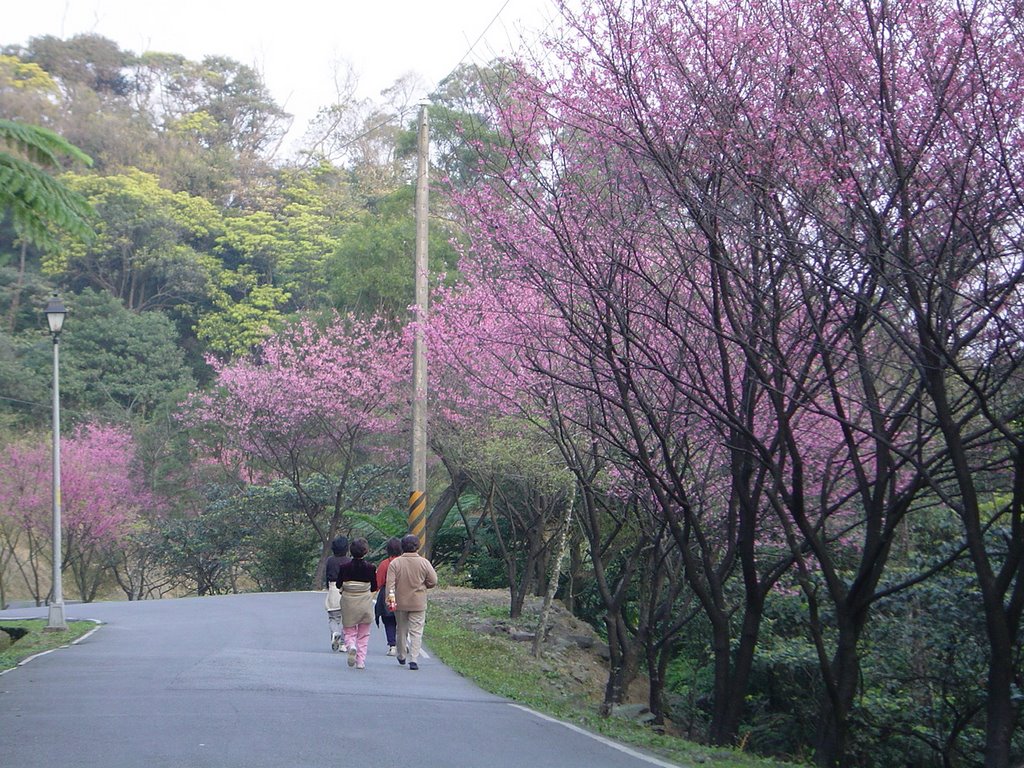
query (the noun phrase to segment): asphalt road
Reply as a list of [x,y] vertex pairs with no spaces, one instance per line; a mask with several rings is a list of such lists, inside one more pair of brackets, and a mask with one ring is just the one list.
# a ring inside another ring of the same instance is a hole
[[[484,692],[432,658],[422,658],[419,671],[410,671],[385,654],[383,631],[374,627],[365,671],[347,667],[344,654],[331,653],[322,593],[300,592],[67,605],[67,619],[97,619],[103,624],[81,643],[40,656],[0,677],[0,768],[59,766],[70,768],[339,768],[350,765],[422,768],[640,768],[669,764],[623,748]],[[47,616],[45,607],[0,611],[0,618]]]

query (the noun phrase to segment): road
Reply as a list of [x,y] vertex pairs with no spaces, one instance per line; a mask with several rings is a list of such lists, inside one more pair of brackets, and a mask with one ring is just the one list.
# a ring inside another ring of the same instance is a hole
[[[433,658],[421,659],[420,670],[412,672],[387,655],[382,631],[374,627],[365,671],[347,667],[344,654],[331,653],[322,593],[297,592],[67,605],[67,619],[94,619],[103,623],[81,643],[38,657],[0,677],[0,768],[51,766],[82,768],[340,768],[353,763],[376,767],[447,768],[645,768],[670,765],[589,735],[484,692]],[[0,618],[46,617],[46,608],[2,610]]]

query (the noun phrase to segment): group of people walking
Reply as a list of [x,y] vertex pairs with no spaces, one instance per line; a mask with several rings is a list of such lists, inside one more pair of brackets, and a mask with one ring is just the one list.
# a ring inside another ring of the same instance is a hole
[[385,546],[387,557],[376,567],[365,559],[370,549],[366,538],[357,538],[350,543],[344,535],[332,541],[332,556],[327,559],[325,576],[328,593],[325,601],[333,651],[347,653],[348,666],[365,669],[371,622],[383,623],[388,646],[387,655],[397,657],[398,663],[418,671],[427,603],[427,591],[437,585],[437,575],[431,564],[418,553],[420,542],[418,537],[410,534],[402,538],[395,537],[388,540]]

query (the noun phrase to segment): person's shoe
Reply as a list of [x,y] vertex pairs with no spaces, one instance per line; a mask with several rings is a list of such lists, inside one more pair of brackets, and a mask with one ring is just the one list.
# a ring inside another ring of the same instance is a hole
[[356,668],[359,669],[365,669],[365,664],[361,662],[360,662],[356,664]]
[[395,656],[396,654],[396,650],[395,646],[389,646],[386,656]]
[[355,647],[348,649],[347,654],[347,662],[349,667],[355,666],[356,660],[357,651]]
[[331,647],[333,652],[338,652],[341,646],[341,637],[337,633],[333,633]]
[[408,666],[410,670],[418,670],[419,668],[417,662],[409,662]]
[[405,665],[406,663],[406,659],[401,657],[398,657],[398,663],[401,665]]

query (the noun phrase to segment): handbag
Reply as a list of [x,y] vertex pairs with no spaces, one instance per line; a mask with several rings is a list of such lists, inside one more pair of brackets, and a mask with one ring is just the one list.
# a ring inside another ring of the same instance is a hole
[[328,582],[327,594],[325,598],[325,609],[328,611],[334,611],[341,610],[341,593],[337,586],[336,582]]

